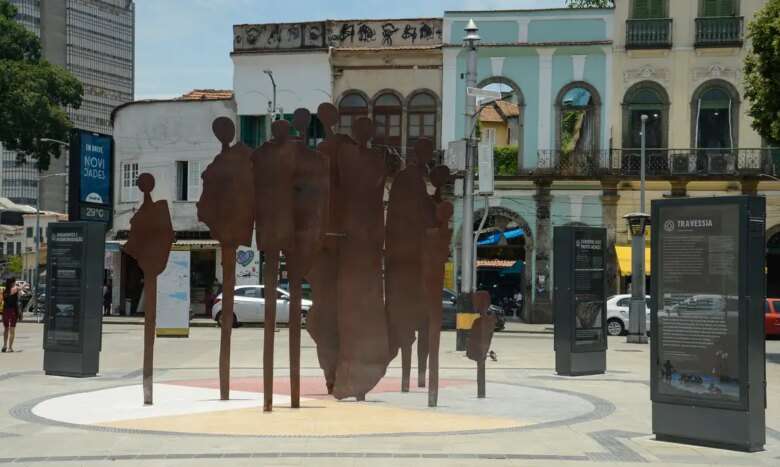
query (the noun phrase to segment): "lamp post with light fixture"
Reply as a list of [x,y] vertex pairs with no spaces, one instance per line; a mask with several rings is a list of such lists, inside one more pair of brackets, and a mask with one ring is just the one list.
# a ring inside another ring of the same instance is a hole
[[457,312],[458,320],[464,322],[456,324],[456,351],[462,351],[466,350],[467,335],[469,327],[462,326],[468,316],[473,317],[474,311],[472,303],[474,264],[474,220],[474,179],[473,160],[477,152],[477,144],[472,132],[476,122],[476,96],[469,94],[468,89],[476,86],[477,76],[477,47],[480,40],[477,27],[473,20],[470,20],[465,28],[464,47],[468,49],[466,81],[465,125],[466,141],[466,150],[464,170],[465,174],[464,182],[461,258],[461,271],[460,294],[458,298]]
[[632,236],[632,275],[631,296],[629,316],[629,325],[627,342],[644,344],[648,342],[647,336],[646,313],[645,268],[645,232],[650,223],[650,216],[645,211],[645,173],[646,151],[646,123],[648,119],[648,115],[641,115],[640,181],[640,211],[624,216],[628,223],[629,230]]

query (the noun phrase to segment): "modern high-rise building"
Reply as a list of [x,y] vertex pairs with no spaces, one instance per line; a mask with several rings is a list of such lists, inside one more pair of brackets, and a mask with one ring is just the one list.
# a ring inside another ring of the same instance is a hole
[[[111,135],[110,113],[115,107],[134,99],[134,58],[135,6],[133,0],[10,0],[18,9],[17,20],[41,39],[45,59],[52,63],[68,68],[84,85],[83,101],[80,109],[68,109],[68,115],[76,128]],[[16,155],[9,151],[2,151],[3,179],[0,183],[0,194],[20,203],[34,204],[39,192],[41,208],[50,211],[67,212],[67,176],[53,175],[67,173],[67,154],[53,161],[41,181],[40,192],[37,185],[37,174],[32,163],[18,164]]]

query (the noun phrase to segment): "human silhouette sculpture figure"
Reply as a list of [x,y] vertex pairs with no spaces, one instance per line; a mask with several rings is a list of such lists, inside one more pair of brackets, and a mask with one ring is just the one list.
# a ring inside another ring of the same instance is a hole
[[318,150],[325,158],[328,169],[328,207],[325,222],[325,237],[323,248],[316,254],[313,265],[307,278],[312,287],[314,306],[307,316],[307,330],[316,344],[319,363],[324,373],[328,393],[333,394],[339,357],[338,294],[341,239],[345,234],[343,224],[343,195],[340,181],[339,160],[343,148],[356,144],[349,136],[334,133],[333,129],[340,119],[336,107],[329,103],[323,103],[318,108],[318,117],[325,130],[325,139],[318,146]]
[[453,207],[450,202],[441,200],[441,189],[450,179],[449,167],[439,166],[432,170],[429,177],[436,190],[432,198],[436,206],[436,225],[426,231],[424,250],[424,273],[425,289],[428,295],[428,305],[429,309],[428,320],[429,380],[429,407],[437,406],[438,397],[439,369],[439,353],[441,326],[443,313],[440,289],[444,281],[444,265],[449,256],[449,249],[452,231],[448,226],[453,213]]
[[[390,193],[388,207],[386,233],[386,304],[390,328],[389,330],[391,358],[401,349],[402,355],[402,392],[408,392],[411,366],[411,348],[415,338],[415,332],[421,328],[422,321],[428,319],[427,295],[423,278],[423,259],[424,241],[427,229],[436,226],[435,207],[434,202],[428,194],[424,177],[427,171],[425,165],[433,155],[433,145],[430,140],[422,139],[415,144],[414,156],[408,158],[406,167],[395,177]],[[427,347],[427,334],[423,345]]]
[[254,189],[252,153],[251,149],[242,143],[230,145],[235,136],[235,126],[228,117],[218,117],[212,124],[213,133],[221,143],[221,151],[201,175],[203,182],[203,190],[197,205],[198,219],[209,227],[212,237],[220,242],[222,250],[223,280],[223,292],[222,309],[220,318],[221,332],[219,359],[220,396],[222,400],[229,400],[231,335],[234,322],[234,299],[236,260],[236,250],[240,245],[251,246],[254,223]]
[[254,167],[256,241],[258,249],[264,253],[263,279],[264,285],[264,339],[263,362],[264,411],[271,411],[273,403],[273,360],[276,318],[276,303],[280,256],[280,252],[290,252],[294,243],[294,189],[296,158],[300,145],[289,137],[290,125],[285,119],[272,123],[272,140],[265,143],[253,153]]
[[339,399],[354,396],[360,401],[384,376],[389,359],[388,329],[383,297],[382,264],[382,252],[385,238],[383,197],[388,170],[383,151],[367,146],[376,131],[373,122],[367,118],[360,118],[354,123],[353,133],[358,144],[342,144],[339,151],[338,176],[340,181],[342,226],[345,237],[340,237],[337,314],[339,334],[339,356],[333,395]]
[[137,180],[137,185],[144,195],[143,201],[139,209],[130,220],[130,231],[124,251],[136,260],[144,275],[145,319],[144,327],[143,386],[144,405],[153,404],[153,363],[156,315],[157,277],[165,270],[170,252],[171,246],[175,238],[167,202],[163,200],[152,202],[151,193],[155,185],[155,178],[150,173],[142,173]]
[[307,133],[311,118],[309,111],[305,109],[297,109],[294,114],[293,124],[299,134],[299,139],[296,143],[294,180],[293,185],[293,211],[294,235],[292,245],[285,253],[287,264],[290,287],[290,303],[289,340],[291,391],[291,404],[294,409],[300,406],[300,351],[302,280],[308,276],[318,255],[324,246],[324,237],[329,205],[329,174],[327,161],[323,155],[307,147],[308,137]]
[[468,337],[467,350],[467,357],[472,360],[476,361],[478,366],[478,398],[485,398],[485,363],[496,324],[496,316],[487,314],[490,304],[490,294],[486,291],[478,291],[473,296],[473,302],[475,309],[480,315],[474,322]]

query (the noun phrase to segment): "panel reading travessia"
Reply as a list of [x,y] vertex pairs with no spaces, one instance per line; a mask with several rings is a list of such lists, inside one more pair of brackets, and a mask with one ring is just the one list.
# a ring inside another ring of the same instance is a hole
[[661,208],[658,222],[660,227],[659,250],[660,265],[658,322],[659,356],[661,376],[658,387],[659,394],[723,402],[740,402],[740,359],[738,343],[739,320],[738,295],[739,207],[736,203],[708,206]]

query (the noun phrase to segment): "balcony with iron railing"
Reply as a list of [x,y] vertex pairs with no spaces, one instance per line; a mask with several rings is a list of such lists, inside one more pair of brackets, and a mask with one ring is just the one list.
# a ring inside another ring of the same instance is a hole
[[628,19],[626,22],[626,49],[648,49],[671,48],[672,44],[672,30],[673,20],[670,18],[659,18],[655,19]]
[[[645,172],[648,179],[726,180],[744,178],[758,178],[764,175],[778,175],[769,149],[736,148],[697,149],[646,149]],[[539,178],[597,180],[607,178],[635,179],[640,177],[641,157],[641,149],[626,148],[620,149],[569,152],[558,150],[538,150],[538,160],[536,169],[521,169],[517,175],[521,178]]]
[[743,27],[744,21],[743,17],[701,17],[696,19],[696,28],[695,47],[741,47],[743,42]]

